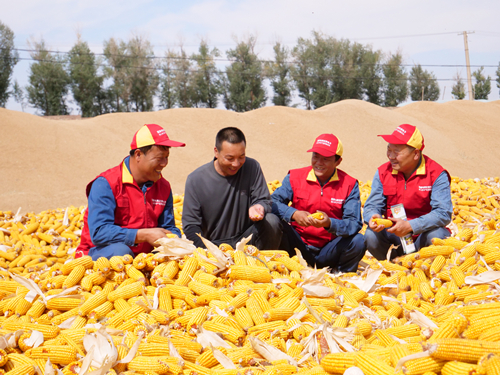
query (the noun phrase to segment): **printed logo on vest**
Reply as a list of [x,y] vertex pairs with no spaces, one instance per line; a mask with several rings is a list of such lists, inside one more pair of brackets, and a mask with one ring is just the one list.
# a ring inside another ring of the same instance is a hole
[[331,198],[331,203],[334,204],[338,204],[342,205],[344,201],[344,199]]
[[432,190],[432,186],[419,186],[419,191],[430,191]]
[[155,205],[159,205],[164,206],[166,205],[166,201],[165,200],[157,199],[152,199],[152,204]]

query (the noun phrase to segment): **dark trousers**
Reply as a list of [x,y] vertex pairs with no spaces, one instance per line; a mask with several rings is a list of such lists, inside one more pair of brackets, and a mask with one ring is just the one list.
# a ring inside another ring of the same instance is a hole
[[[400,245],[397,249],[392,250],[390,258],[391,259],[404,255],[404,251],[402,247],[400,238],[397,236],[384,230],[380,232],[374,232],[368,227],[365,234],[365,242],[367,250],[376,258],[379,260],[383,260],[387,259],[387,253],[391,245]],[[440,227],[438,228],[421,233],[414,242],[416,251],[420,250],[422,247],[426,247],[432,244],[431,240],[434,238],[439,238],[443,239],[450,236],[450,232],[444,227]]]
[[256,247],[260,250],[277,250],[281,241],[282,235],[282,226],[278,217],[271,213],[267,213],[263,220],[254,222],[240,237],[232,240],[210,240],[218,246],[222,243],[227,243],[234,248],[241,239],[250,236],[252,233],[252,238],[248,244],[254,245]]
[[296,255],[295,247],[299,249],[309,266],[320,268],[328,267],[341,272],[356,272],[360,261],[364,255],[365,251],[364,239],[362,234],[356,234],[352,236],[344,237],[337,237],[316,251],[307,245],[302,239],[295,229],[288,223],[282,222],[283,234],[280,249],[285,250],[292,256]]

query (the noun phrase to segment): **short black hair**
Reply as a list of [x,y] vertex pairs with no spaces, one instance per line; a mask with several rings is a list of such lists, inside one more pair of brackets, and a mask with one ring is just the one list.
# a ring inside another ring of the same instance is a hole
[[[139,150],[145,155],[151,150],[153,146],[156,146],[163,150],[171,148],[168,146],[153,145],[149,145],[147,146],[146,146],[139,148],[138,149]],[[130,156],[133,156],[135,153],[136,149],[133,149],[129,151]]]
[[340,155],[335,155],[335,162],[336,162],[342,157]]
[[222,129],[217,133],[215,145],[218,151],[220,151],[222,146],[222,142],[226,141],[232,144],[237,144],[243,142],[246,144],[245,136],[241,130],[235,127],[227,127]]

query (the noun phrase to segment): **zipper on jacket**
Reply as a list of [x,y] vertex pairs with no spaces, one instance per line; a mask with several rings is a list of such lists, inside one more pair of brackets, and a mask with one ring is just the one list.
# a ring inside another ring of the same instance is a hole
[[323,196],[323,186],[321,186],[321,196]]

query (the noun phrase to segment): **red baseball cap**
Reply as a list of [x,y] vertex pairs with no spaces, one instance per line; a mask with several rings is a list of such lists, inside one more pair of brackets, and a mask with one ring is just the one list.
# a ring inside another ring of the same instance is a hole
[[341,142],[335,135],[331,134],[323,134],[318,136],[315,141],[312,148],[306,152],[315,152],[325,157],[330,157],[336,155],[342,156],[343,150],[343,146]]
[[175,147],[184,147],[185,143],[174,141],[169,138],[164,129],[160,126],[156,124],[146,124],[137,131],[134,136],[131,145],[131,149],[133,150],[147,146],[153,145]]
[[403,124],[398,126],[391,135],[377,135],[379,136],[389,143],[394,144],[405,144],[422,151],[425,147],[424,143],[424,139],[422,135],[418,129],[414,126],[409,124]]

